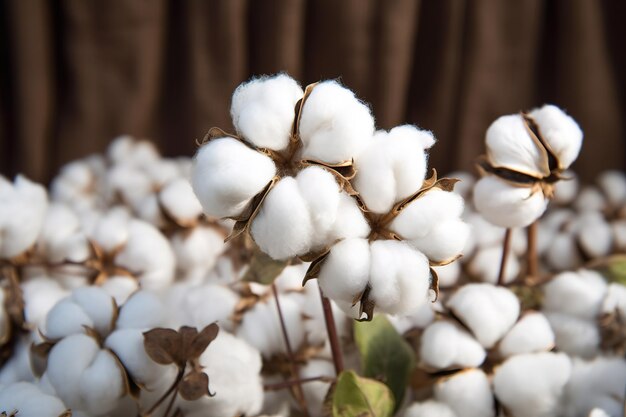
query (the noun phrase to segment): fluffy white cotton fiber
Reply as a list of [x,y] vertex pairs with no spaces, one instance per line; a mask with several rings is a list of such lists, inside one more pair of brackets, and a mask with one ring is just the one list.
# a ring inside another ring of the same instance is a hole
[[348,303],[352,303],[356,295],[364,291],[369,279],[371,263],[370,258],[370,245],[367,239],[360,239],[354,238],[341,241],[333,246],[329,254],[322,267],[318,281],[325,295],[334,300],[340,300]]
[[482,370],[476,369],[470,369],[456,374],[437,383],[434,388],[434,396],[437,401],[445,403],[452,408],[457,416],[472,417],[495,417],[495,405],[489,381],[487,376]]
[[10,416],[13,411],[18,411],[18,417],[57,417],[63,414],[67,408],[60,399],[55,396],[44,393],[35,384],[28,382],[19,382],[4,386],[0,386],[0,412],[6,411]]
[[422,363],[427,366],[440,370],[474,367],[478,367],[482,364],[486,357],[486,353],[482,346],[467,332],[461,329],[457,326],[447,321],[437,321],[427,327],[421,337],[420,356]]
[[256,78],[240,85],[233,94],[230,112],[236,130],[243,138],[258,147],[279,150],[286,148],[289,143],[294,116],[294,109],[296,104],[303,96],[302,89],[295,80],[285,74],[280,74],[276,76]]
[[555,312],[565,313],[585,319],[595,319],[600,310],[602,302],[607,290],[607,285],[602,276],[594,271],[588,270],[580,270],[576,272],[565,272],[558,275],[543,287],[544,298],[543,305],[544,310]]
[[531,312],[524,315],[505,336],[501,341],[499,345],[499,351],[505,357],[526,353],[530,353],[542,351],[547,351],[554,347],[555,337],[549,322],[543,314],[536,312]]
[[202,207],[193,192],[191,185],[187,179],[182,178],[178,178],[165,186],[160,192],[159,197],[162,206],[170,216],[182,225],[188,224],[192,224],[202,215]]
[[419,402],[411,404],[406,410],[403,417],[457,417],[453,410],[447,405],[445,403],[439,402],[433,400],[429,400],[424,402]]

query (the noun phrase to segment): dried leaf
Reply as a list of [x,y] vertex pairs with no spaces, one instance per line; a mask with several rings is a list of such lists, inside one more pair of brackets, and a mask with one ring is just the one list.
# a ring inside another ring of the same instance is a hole
[[330,254],[330,248],[326,252],[321,255],[316,259],[312,261],[307,270],[303,279],[302,286],[304,286],[308,280],[313,279],[318,277],[322,266],[324,262]]
[[253,198],[241,215],[233,218],[236,222],[230,234],[224,241],[227,242],[247,231],[251,223],[258,213],[263,202],[273,187],[280,179],[280,178],[276,176],[256,195]]
[[143,333],[144,337],[144,348],[149,357],[155,362],[164,365],[175,363],[181,366],[182,356],[182,339],[179,333],[172,329],[156,328]]
[[203,372],[189,372],[182,380],[179,386],[179,392],[182,398],[188,401],[194,401],[206,395],[208,396],[212,396],[208,389],[209,379],[207,374]]
[[275,260],[265,253],[257,249],[256,249],[250,261],[246,272],[241,279],[246,282],[256,282],[264,284],[271,284],[278,275],[291,263],[288,261]]
[[343,190],[349,195],[354,196],[359,195],[350,182],[350,180],[354,178],[356,174],[356,169],[353,160],[345,161],[333,164],[330,164],[323,161],[310,159],[301,160],[300,164],[304,167],[311,166],[317,166],[322,168],[331,173],[335,178]]
[[375,303],[370,297],[371,287],[369,282],[366,287],[362,293],[358,297],[353,300],[353,306],[359,303],[359,318],[355,321],[361,322],[365,322],[370,321],[374,318]]
[[312,92],[319,82],[318,82],[307,85],[305,88],[303,96],[296,104],[295,108],[295,112],[294,121],[292,127],[292,137],[299,141],[299,126],[303,108],[308,98]]
[[198,330],[194,327],[186,326],[182,326],[178,331],[181,338],[181,360],[188,360],[192,358],[197,358],[202,352],[200,354],[192,356],[192,351],[193,343],[198,334]]
[[50,342],[43,342],[39,344],[32,343],[30,347],[30,354],[29,356],[31,368],[36,376],[41,376],[45,371],[47,367],[47,360],[49,353],[54,345],[54,343]]
[[434,297],[433,303],[437,301],[439,296],[439,280],[437,272],[431,267],[430,269],[431,279],[430,286],[430,290],[433,290],[435,294],[435,299]]
[[194,359],[199,357],[203,353],[213,340],[218,336],[219,330],[219,326],[215,323],[211,323],[203,329],[198,333],[196,335],[187,351],[187,359]]

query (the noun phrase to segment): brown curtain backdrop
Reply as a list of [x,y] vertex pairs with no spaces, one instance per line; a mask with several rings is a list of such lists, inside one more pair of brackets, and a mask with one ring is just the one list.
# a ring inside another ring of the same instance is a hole
[[0,172],[10,176],[20,171],[37,180],[48,181],[63,163],[102,150],[115,135],[126,133],[153,139],[165,155],[193,155],[195,143],[212,125],[230,129],[229,102],[233,88],[253,75],[286,71],[304,84],[337,76],[372,106],[380,129],[408,122],[433,131],[438,139],[430,163],[441,172],[470,167],[475,157],[483,151],[484,130],[498,116],[550,102],[563,107],[580,122],[585,134],[584,150],[574,168],[589,180],[602,169],[626,167],[625,145],[626,69],[626,1],[579,0],[220,0],[195,1],[135,0],[68,0],[62,1],[0,0]]

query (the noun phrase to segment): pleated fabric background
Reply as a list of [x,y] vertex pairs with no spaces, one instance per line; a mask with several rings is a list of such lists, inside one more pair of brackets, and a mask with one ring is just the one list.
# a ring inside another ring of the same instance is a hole
[[483,151],[484,131],[496,117],[550,102],[563,107],[579,121],[586,135],[583,151],[574,168],[588,180],[604,168],[626,168],[625,142],[626,128],[626,1],[579,0],[216,0],[196,1],[176,0],[66,0],[62,1],[0,0],[0,172],[8,176],[22,171],[35,180],[48,181],[64,162],[103,150],[114,136],[124,133],[152,139],[165,155],[193,155],[195,143],[212,125],[230,129],[229,102],[233,88],[253,75],[286,71],[304,84],[337,76],[371,106],[381,129],[408,122],[433,131],[439,140],[431,154],[431,164],[440,172],[471,168],[475,157]]

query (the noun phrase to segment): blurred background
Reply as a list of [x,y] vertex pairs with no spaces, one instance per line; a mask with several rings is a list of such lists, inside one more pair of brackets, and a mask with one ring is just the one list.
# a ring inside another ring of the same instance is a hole
[[441,172],[471,168],[475,157],[483,151],[484,131],[497,116],[553,102],[567,110],[580,124],[586,134],[582,154],[573,168],[587,180],[605,168],[626,168],[626,2],[619,0],[535,0],[513,1],[489,0],[189,0],[90,0],[0,0],[0,172],[8,176],[22,171],[35,180],[49,181],[63,163],[104,149],[110,140],[123,132],[153,140],[165,155],[193,155],[198,140],[214,125],[230,130],[229,101],[235,86],[254,75],[285,71],[305,85],[321,79],[338,78],[371,105],[380,129],[408,122],[433,131],[439,140],[431,154],[431,164]]

